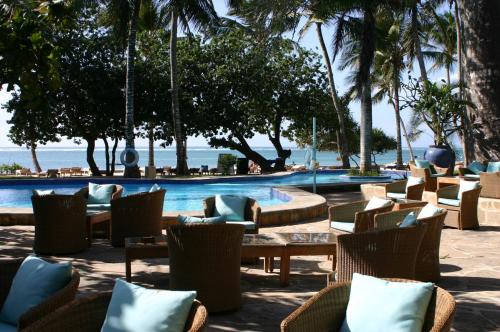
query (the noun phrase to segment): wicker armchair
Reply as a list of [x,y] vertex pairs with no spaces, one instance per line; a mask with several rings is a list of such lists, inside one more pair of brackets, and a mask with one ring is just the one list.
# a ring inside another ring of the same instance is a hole
[[[439,281],[440,277],[440,271],[439,254],[441,234],[444,222],[447,213],[446,210],[441,213],[433,217],[418,219],[418,222],[427,224],[427,230],[422,241],[417,258],[415,273],[415,279],[421,281]],[[411,212],[414,212],[417,216],[423,208],[418,207],[378,214],[375,217],[375,228],[380,230],[397,228],[404,218]]]
[[444,176],[451,175],[448,168],[442,168],[435,166],[434,167],[439,174],[431,174],[430,168],[418,168],[413,161],[410,161],[409,164],[411,175],[415,177],[419,177],[424,178],[425,184],[425,190],[435,192],[437,188],[437,177]]
[[[22,332],[64,332],[68,331],[77,332],[99,332],[104,322],[112,293],[108,292],[80,298],[55,311],[43,319],[34,324],[27,329]],[[192,306],[190,314],[186,323],[184,331],[193,332],[198,332],[203,330],[206,324],[207,318],[207,313],[205,308],[200,302],[195,301]]]
[[[121,197],[123,193],[123,187],[120,185],[113,185],[115,186],[112,194],[112,198],[110,199],[116,199]],[[87,200],[89,196],[89,190],[88,186],[83,188],[82,188],[76,193],[81,195]]]
[[[58,308],[74,300],[80,280],[80,276],[77,270],[73,269],[72,278],[66,286],[37,306],[34,307],[21,316],[18,322],[18,330],[23,331],[27,330],[32,331],[31,326],[44,317]],[[20,259],[0,259],[0,308],[2,307],[8,295],[13,279],[23,260],[22,258]]]
[[360,233],[374,228],[374,214],[392,211],[394,204],[393,202],[388,206],[376,209],[368,210],[364,210],[369,201],[365,200],[366,201],[360,201],[333,206],[329,207],[329,221],[330,231],[331,231],[337,234],[345,234],[351,232],[331,227],[333,221],[349,224],[354,224],[353,231],[352,233]]
[[170,290],[196,290],[200,301],[204,304],[209,312],[220,312],[238,309],[241,305],[240,271],[241,259],[241,249],[244,230],[244,226],[232,224],[195,224],[191,225],[177,225],[167,228],[167,232],[169,251],[170,279]]
[[479,228],[479,224],[477,216],[477,211],[478,201],[481,191],[481,186],[477,189],[466,191],[462,193],[462,198],[459,202],[459,206],[455,206],[441,203],[439,199],[446,198],[444,199],[456,200],[457,198],[460,186],[458,185],[451,185],[439,189],[436,193],[437,206],[446,209],[448,212],[444,220],[444,224],[447,226],[457,228],[461,230],[466,229],[475,229]]
[[[398,181],[391,182],[384,185],[385,189],[385,197],[398,198],[408,199],[415,200],[421,200],[423,192],[425,187],[425,183],[418,184],[409,186],[406,189],[407,180],[402,180]],[[404,197],[392,197],[389,193],[399,193],[404,194]]]
[[81,195],[43,195],[41,196],[32,196],[32,201],[35,225],[34,252],[38,254],[68,254],[80,252],[87,248],[86,231],[86,206],[85,201]]
[[[329,331],[339,331],[344,319],[349,299],[351,283],[349,282],[332,285],[320,291],[281,322],[281,332],[287,332]],[[455,311],[455,301],[451,294],[439,287],[435,287],[434,292],[428,307],[422,331],[427,332],[445,332],[450,331],[452,324]],[[414,281],[398,279],[390,279],[388,280],[403,282],[414,282]]]
[[154,192],[145,192],[111,200],[111,230],[112,228],[111,241],[113,247],[124,247],[124,238],[139,236],[157,236],[162,234],[161,220],[163,211],[164,198],[166,191],[162,189]]
[[[377,231],[373,231],[356,234],[345,234],[337,236],[337,268],[335,282],[344,282],[352,280],[353,273],[358,273],[383,278],[396,278],[415,279],[415,267],[419,249],[426,231],[428,225],[423,224],[416,227],[406,228],[400,228]],[[331,277],[330,283],[334,283]]]
[[[245,233],[250,234],[258,234],[261,221],[261,209],[257,201],[248,197],[245,209],[245,220],[250,221],[254,223],[251,227],[245,227]],[[203,200],[204,212],[204,216],[208,218],[214,216],[215,206],[215,198],[216,197],[212,196],[207,198]]]

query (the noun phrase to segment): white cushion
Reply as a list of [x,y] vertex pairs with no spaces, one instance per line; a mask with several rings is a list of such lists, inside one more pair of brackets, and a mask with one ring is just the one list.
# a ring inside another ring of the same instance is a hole
[[461,200],[462,197],[462,193],[468,191],[473,190],[479,188],[480,184],[479,181],[472,181],[460,180],[459,190],[457,199]]
[[405,199],[406,197],[406,193],[400,193],[392,192],[388,192],[387,195],[387,197],[395,199]]
[[392,201],[376,197],[372,197],[368,203],[364,210],[366,211],[380,208],[385,207],[391,205]]
[[406,186],[406,190],[404,191],[408,192],[408,187],[416,185],[423,184],[424,183],[424,179],[420,177],[417,177],[409,176],[407,180]]
[[437,207],[430,203],[427,204],[427,205],[423,207],[418,216],[417,219],[422,219],[432,217],[437,215],[444,211],[443,210],[443,209]]
[[354,228],[355,224],[352,222],[341,222],[333,221],[330,223],[330,227],[338,230],[347,232],[352,233],[354,232]]

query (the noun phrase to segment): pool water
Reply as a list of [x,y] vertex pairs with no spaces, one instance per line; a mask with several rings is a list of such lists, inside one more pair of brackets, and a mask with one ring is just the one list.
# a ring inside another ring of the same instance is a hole
[[[286,176],[260,176],[245,178],[227,178],[190,181],[186,180],[146,180],[142,181],[121,179],[113,179],[112,182],[122,185],[124,189],[124,196],[140,192],[149,191],[153,183],[157,183],[167,191],[165,198],[164,212],[203,210],[202,203],[204,198],[218,194],[244,195],[256,199],[261,206],[269,206],[286,203],[291,198],[278,193],[273,187],[284,185],[311,185],[313,177],[311,173],[294,173]],[[71,194],[85,186],[88,180],[75,178],[62,181],[54,180],[42,180],[15,181],[0,181],[0,207],[31,207],[31,197],[33,188],[44,190],[53,189],[59,194]],[[324,184],[346,182],[355,182],[342,177],[345,171],[322,171],[317,174],[317,184]],[[95,182],[104,183],[106,179],[99,179]]]

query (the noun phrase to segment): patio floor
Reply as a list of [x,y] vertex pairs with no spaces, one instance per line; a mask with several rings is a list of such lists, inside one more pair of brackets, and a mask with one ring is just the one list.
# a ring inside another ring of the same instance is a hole
[[[481,225],[480,231],[460,231],[452,229],[443,229],[441,249],[441,268],[443,277],[439,285],[452,293],[458,303],[454,324],[454,331],[500,331],[500,215],[498,220],[486,225]],[[316,292],[326,286],[326,272],[331,270],[331,262],[327,261],[325,256],[309,256],[305,257],[293,257],[291,263],[290,287],[280,288],[278,273],[267,274],[262,271],[262,259],[259,265],[242,267],[243,307],[238,312],[222,315],[210,315],[207,331],[278,331],[281,320]],[[56,258],[60,260],[72,260],[81,273],[80,295],[112,289],[114,278],[125,278],[124,249],[112,248],[107,241],[97,239],[91,248],[81,254]],[[34,233],[34,228],[30,226],[0,227],[0,257],[20,257],[31,253]],[[168,288],[168,259],[155,259],[144,261],[135,261],[132,266],[133,281],[145,285],[163,288]],[[328,231],[328,221],[322,218],[294,225],[261,229],[262,233],[272,232],[311,231],[319,232]],[[359,199],[359,193],[342,193],[325,195],[330,204]]]

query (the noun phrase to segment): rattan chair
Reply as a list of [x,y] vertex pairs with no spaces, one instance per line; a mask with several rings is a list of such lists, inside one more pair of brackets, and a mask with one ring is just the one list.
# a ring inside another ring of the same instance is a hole
[[489,173],[485,172],[480,172],[480,183],[482,187],[481,193],[481,197],[500,199],[500,172]]
[[[66,286],[38,305],[32,308],[21,316],[18,322],[18,330],[23,331],[27,330],[34,331],[31,326],[44,317],[58,308],[72,301],[75,297],[80,280],[80,276],[77,270],[73,269],[71,279]],[[13,279],[23,260],[22,258],[18,259],[0,259],[0,308],[2,307],[8,295]]]
[[[261,209],[257,201],[248,197],[245,209],[245,217],[244,215],[246,221],[250,221],[254,223],[251,228],[245,227],[245,233],[250,234],[258,234],[261,220]],[[203,202],[204,210],[204,216],[208,218],[214,216],[215,206],[215,196],[206,198]]]
[[[114,185],[114,187],[111,199],[116,199],[121,197],[123,193],[123,187],[120,185]],[[89,195],[89,190],[88,186],[83,188],[81,188],[78,192],[77,190],[77,194],[83,195],[86,200],[88,199]]]
[[32,196],[32,201],[35,225],[34,252],[38,254],[45,254],[49,255],[77,253],[86,249],[88,244],[86,238],[86,203],[82,196],[78,195],[43,195],[41,196]]
[[[439,281],[440,277],[440,271],[439,254],[441,234],[447,212],[446,210],[435,216],[426,218],[418,219],[419,222],[427,224],[427,230],[421,244],[416,263],[415,274],[415,279],[421,281]],[[379,214],[375,215],[375,229],[381,230],[397,228],[402,221],[410,212],[414,212],[417,216],[423,208],[412,208]]]
[[456,206],[439,203],[440,198],[456,200],[458,195],[460,186],[458,185],[451,185],[438,189],[436,192],[436,201],[438,207],[446,209],[448,212],[444,221],[445,226],[457,228],[460,230],[467,229],[479,229],[479,224],[477,214],[478,201],[482,187],[476,189],[463,192],[461,200],[459,202],[459,206]]
[[[80,298],[57,310],[22,332],[96,332],[100,331],[105,319],[112,292],[98,294]],[[207,318],[207,312],[204,306],[196,300],[193,304],[185,326],[184,331],[193,332],[198,332],[203,330],[206,324]],[[161,311],[157,313],[161,316]]]
[[124,247],[124,238],[128,237],[151,236],[157,236],[162,234],[161,220],[163,211],[164,198],[166,191],[162,189],[157,191],[140,193],[111,200],[111,242],[113,247]]
[[[415,200],[421,200],[423,192],[425,187],[425,183],[418,184],[409,186],[406,189],[407,180],[402,180],[398,181],[391,182],[384,185],[385,191],[385,197],[398,198],[408,199]],[[391,197],[389,193],[399,193],[404,194],[404,197]]]
[[241,249],[244,230],[244,226],[233,224],[194,224],[190,225],[177,225],[167,228],[167,232],[169,251],[170,279],[170,290],[197,290],[198,300],[204,304],[209,312],[220,312],[238,309],[241,305],[240,271],[241,261]]
[[387,230],[372,231],[356,234],[345,234],[337,236],[337,266],[335,278],[330,278],[330,283],[351,281],[354,273],[358,273],[381,278],[394,278],[415,279],[415,266],[420,247],[428,225],[423,224],[416,227],[391,229]]
[[354,223],[353,233],[358,233],[367,231],[374,228],[374,214],[392,211],[394,204],[392,201],[388,206],[380,208],[368,210],[364,210],[370,200],[366,200],[364,201],[359,201],[351,203],[342,204],[329,207],[329,221],[330,231],[331,231],[337,234],[346,234],[350,232],[331,227],[333,221],[349,223]]
[[439,174],[431,174],[430,168],[418,168],[413,161],[410,161],[409,164],[411,175],[415,177],[419,177],[424,178],[425,184],[425,190],[435,192],[437,188],[437,178],[441,176],[451,175],[449,169],[445,168],[441,168],[434,165],[435,170]]
[[[316,294],[281,322],[281,332],[287,332],[331,331],[339,331],[345,318],[350,292],[351,282],[332,285],[322,290]],[[451,328],[455,311],[455,301],[452,295],[443,289],[438,287],[434,287],[434,291],[427,310],[422,331],[425,332],[448,332]],[[390,279],[388,280],[403,282],[414,282],[414,281],[398,279]]]

